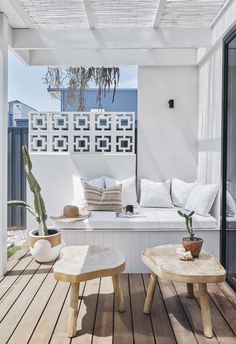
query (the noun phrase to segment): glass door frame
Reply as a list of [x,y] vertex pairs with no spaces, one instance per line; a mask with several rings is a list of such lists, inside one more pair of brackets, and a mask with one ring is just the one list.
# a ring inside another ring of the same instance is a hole
[[[223,39],[223,74],[222,78],[223,84],[222,91],[222,172],[221,195],[221,233],[220,248],[221,262],[226,269],[226,237],[227,233],[226,226],[226,203],[227,181],[227,158],[228,144],[227,140],[228,128],[228,69],[229,45],[232,40],[236,38],[236,26],[234,26],[226,35]],[[236,290],[236,284],[234,280],[227,274],[227,280],[230,285]]]

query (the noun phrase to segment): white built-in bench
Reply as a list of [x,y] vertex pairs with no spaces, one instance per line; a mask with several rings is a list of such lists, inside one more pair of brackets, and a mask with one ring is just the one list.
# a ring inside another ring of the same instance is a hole
[[[93,212],[89,218],[82,222],[78,222],[70,224],[59,224],[62,231],[62,235],[66,245],[90,245],[94,244],[113,248],[122,251],[126,259],[126,272],[142,272],[147,271],[140,259],[140,252],[145,248],[159,245],[176,243],[181,242],[182,238],[187,235],[184,219],[177,214],[177,208],[166,209],[162,208],[143,208],[139,210],[139,216],[131,218],[116,217],[116,213],[110,212]],[[209,251],[219,258],[219,249],[220,231],[217,227],[217,220],[212,216],[201,216],[194,213],[193,222],[193,226],[195,230],[195,236],[204,238],[204,249]]]
[[[183,219],[178,215],[176,208],[141,208],[146,215],[142,218],[134,218],[130,219],[116,218],[115,213],[93,212],[91,217],[83,222],[67,225],[60,225],[63,237],[67,245],[96,244],[121,250],[127,261],[127,271],[132,272],[146,271],[140,260],[140,252],[145,248],[157,245],[181,242],[182,237],[187,236]],[[71,204],[72,200],[79,200],[83,192],[81,179],[90,180],[99,176],[108,176],[120,180],[132,178],[136,175],[136,154],[93,154],[89,153],[77,154],[31,153],[33,167],[42,190],[48,215],[61,215],[65,204]],[[219,197],[210,213],[215,217],[209,216],[205,217],[194,215],[195,235],[204,238],[204,248],[219,257],[220,237],[219,220],[220,216]],[[28,231],[36,227],[35,220],[30,214],[27,218],[27,225]],[[32,192],[28,188],[27,195],[27,203],[33,204]],[[137,170],[137,191],[140,195],[140,187],[139,182],[142,177]],[[190,174],[186,177],[189,181],[194,180],[197,176]],[[53,221],[48,217],[48,225],[54,225]],[[125,204],[134,204],[134,202],[129,202]],[[186,162],[185,173],[188,165]],[[147,169],[147,179],[149,173]]]

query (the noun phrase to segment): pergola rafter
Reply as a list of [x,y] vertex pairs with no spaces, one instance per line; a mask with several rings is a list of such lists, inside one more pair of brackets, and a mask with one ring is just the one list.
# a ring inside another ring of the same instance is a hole
[[14,8],[20,16],[25,23],[28,28],[33,28],[34,25],[30,17],[26,12],[20,5],[18,0],[9,0],[9,2]]
[[92,8],[91,3],[91,1],[89,0],[84,0],[84,4],[88,20],[90,29],[94,29],[95,27],[95,22]]
[[159,27],[161,21],[161,17],[163,13],[165,7],[166,1],[167,0],[159,0],[159,2],[157,8],[157,9],[153,23],[153,27],[155,28]]

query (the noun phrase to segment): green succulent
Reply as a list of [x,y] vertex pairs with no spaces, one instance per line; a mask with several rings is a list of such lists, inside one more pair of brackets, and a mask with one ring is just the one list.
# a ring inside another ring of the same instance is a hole
[[38,224],[38,232],[40,236],[44,236],[48,235],[48,229],[46,224],[47,216],[45,205],[43,199],[41,195],[41,190],[40,186],[37,181],[32,172],[32,163],[26,146],[22,146],[22,151],[25,173],[26,171],[26,177],[31,191],[34,195],[34,208],[28,204],[24,201],[18,200],[14,200],[8,201],[8,205],[11,206],[17,206],[26,208],[32,215],[34,215],[36,220]]
[[194,213],[194,211],[190,212],[189,214],[181,212],[182,211],[178,210],[178,213],[180,216],[185,218],[185,221],[187,229],[189,235],[190,241],[193,241],[194,239],[194,234],[192,224],[192,217]]

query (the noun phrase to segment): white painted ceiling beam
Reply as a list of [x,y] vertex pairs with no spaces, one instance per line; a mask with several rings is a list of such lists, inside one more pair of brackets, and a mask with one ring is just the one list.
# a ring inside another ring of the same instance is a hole
[[211,46],[211,30],[207,28],[202,29],[190,28],[159,28],[161,29],[148,28],[142,29],[116,28],[111,29],[102,29],[71,31],[65,30],[61,31],[57,30],[17,29],[13,29],[13,49],[32,49],[79,49],[99,49],[104,48],[117,49],[136,48],[134,49],[155,48],[190,48],[207,47]]
[[[66,49],[60,50],[34,50],[30,51],[29,64],[33,66],[40,66],[44,65],[55,66],[101,66],[103,65],[107,66],[122,65],[127,66],[131,65],[148,66],[191,66],[196,65],[197,58],[196,57],[197,49],[189,49],[112,49],[90,50],[83,50],[79,49],[71,50]],[[22,56],[23,51],[18,51]]]
[[84,0],[84,4],[88,20],[90,28],[93,29],[95,28],[95,22],[92,8],[91,3],[91,1],[89,0]]
[[31,52],[28,50],[15,50],[10,47],[11,52],[25,65],[28,66],[30,65],[30,60]]
[[163,13],[165,7],[166,1],[167,0],[159,0],[157,7],[157,9],[154,20],[153,25],[154,28],[160,27],[159,26],[161,20],[161,17]]

